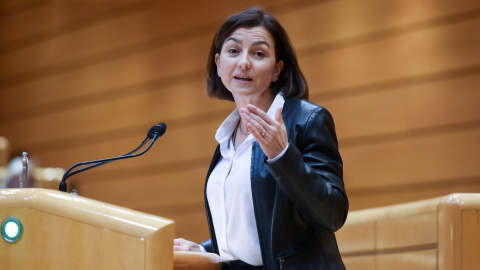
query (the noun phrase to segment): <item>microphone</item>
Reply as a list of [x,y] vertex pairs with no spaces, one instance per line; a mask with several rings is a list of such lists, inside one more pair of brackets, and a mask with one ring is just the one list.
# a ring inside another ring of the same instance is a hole
[[[59,189],[61,191],[67,192],[67,187],[66,180],[71,176],[90,169],[109,163],[116,160],[131,158],[139,156],[145,153],[153,146],[154,142],[166,132],[166,125],[162,122],[157,125],[151,127],[148,132],[146,137],[139,147],[128,153],[123,155],[111,158],[102,159],[90,161],[81,162],[73,165],[64,173],[62,180],[60,184]],[[140,153],[134,154],[136,152],[144,146],[150,139],[151,141],[147,148]],[[90,164],[90,166],[78,169],[79,170],[71,171],[74,169],[81,166],[85,166]]]
[[154,136],[161,137],[166,131],[166,125],[162,122],[150,128],[147,135],[147,138],[153,139]]

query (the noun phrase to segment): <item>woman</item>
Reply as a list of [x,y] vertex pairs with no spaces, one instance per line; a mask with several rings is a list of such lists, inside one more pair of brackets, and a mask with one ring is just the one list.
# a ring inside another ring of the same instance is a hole
[[344,269],[334,234],[345,222],[348,210],[348,202],[343,183],[342,161],[340,156],[332,117],[326,109],[307,101],[308,87],[298,65],[294,51],[284,30],[274,17],[255,7],[234,15],[225,21],[215,36],[211,49],[207,69],[207,92],[210,96],[235,102],[237,108],[230,114],[217,131],[216,138],[219,143],[207,175],[205,191],[205,202],[211,238],[200,245],[183,239],[174,239],[174,249],[215,252],[221,256],[225,269]]

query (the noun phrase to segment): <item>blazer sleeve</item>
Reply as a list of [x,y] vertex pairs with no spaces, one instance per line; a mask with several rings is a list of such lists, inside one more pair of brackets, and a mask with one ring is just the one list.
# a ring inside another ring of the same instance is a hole
[[204,247],[205,251],[209,252],[213,252],[213,248],[212,244],[211,239],[209,239],[205,241],[199,244]]
[[290,145],[284,155],[274,163],[269,164],[265,162],[265,166],[273,176],[283,192],[291,201],[308,223],[323,230],[336,231],[342,227],[346,219],[349,205],[343,182],[343,163],[338,150],[338,146],[333,119],[329,112],[324,107],[318,107],[299,123],[294,120],[295,138],[290,138]]

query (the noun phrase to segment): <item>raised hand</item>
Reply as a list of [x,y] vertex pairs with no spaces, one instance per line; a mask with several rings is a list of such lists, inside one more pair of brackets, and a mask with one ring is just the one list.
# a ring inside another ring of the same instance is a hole
[[273,119],[267,115],[264,111],[253,105],[249,104],[246,108],[240,108],[240,114],[243,120],[246,121],[248,129],[258,142],[260,146],[268,158],[271,159],[280,154],[288,145],[288,138],[286,128],[282,116],[282,108],[278,108],[275,114],[275,119]]

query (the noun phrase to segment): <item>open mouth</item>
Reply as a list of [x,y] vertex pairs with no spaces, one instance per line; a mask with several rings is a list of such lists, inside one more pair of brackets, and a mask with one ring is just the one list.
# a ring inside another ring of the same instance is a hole
[[235,76],[233,77],[237,80],[246,81],[252,81],[252,79],[247,77],[243,77]]

